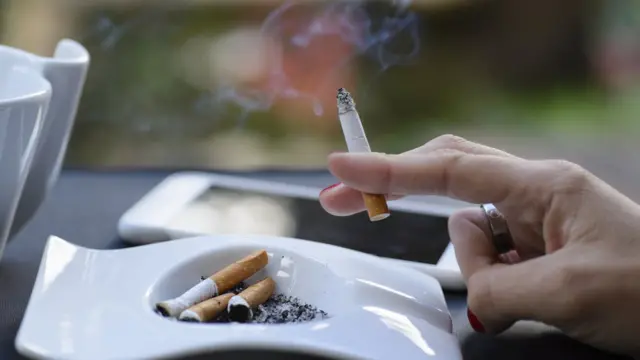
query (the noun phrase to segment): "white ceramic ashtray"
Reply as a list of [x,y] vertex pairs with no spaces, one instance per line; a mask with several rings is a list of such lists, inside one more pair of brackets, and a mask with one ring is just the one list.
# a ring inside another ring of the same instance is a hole
[[[198,358],[235,359],[252,354],[259,359],[436,359],[457,360],[462,358],[441,287],[434,278],[414,270],[394,265],[373,256],[334,246],[290,238],[262,237],[215,236],[190,238],[119,250],[95,250],[79,247],[57,237],[49,238],[27,309],[16,339],[17,350],[24,356],[41,359],[194,359]],[[216,285],[220,297],[231,292],[222,305],[197,301],[195,307],[184,301],[196,291],[209,291],[209,296],[215,296]],[[171,317],[169,309],[176,314],[189,314],[180,307],[202,315],[207,322],[189,322],[188,315]],[[244,282],[245,289],[228,290],[228,283],[252,273]],[[250,311],[229,312],[232,304],[238,310],[249,305]],[[218,305],[216,320],[206,320]],[[227,317],[241,322],[222,321]]]

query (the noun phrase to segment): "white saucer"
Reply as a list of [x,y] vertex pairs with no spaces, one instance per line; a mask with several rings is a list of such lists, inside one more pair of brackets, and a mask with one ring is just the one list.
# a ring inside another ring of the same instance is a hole
[[[411,269],[393,265],[376,257],[334,246],[289,238],[217,236],[185,239],[119,250],[95,250],[79,247],[57,237],[49,237],[27,309],[15,342],[17,350],[24,356],[41,359],[166,359],[219,351],[254,349],[325,356],[334,359],[462,359],[458,341],[452,332],[452,324],[441,287],[434,278]],[[330,318],[299,324],[260,325],[256,324],[195,324],[169,320],[155,313],[154,306],[157,302],[178,296],[206,276],[258,249],[266,249],[270,258],[268,266],[247,282],[251,283],[270,275],[277,283],[276,292],[295,296],[327,312]]]

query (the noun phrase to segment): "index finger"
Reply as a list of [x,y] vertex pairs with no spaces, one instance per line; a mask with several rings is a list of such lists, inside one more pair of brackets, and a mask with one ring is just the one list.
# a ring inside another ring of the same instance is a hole
[[[452,135],[442,135],[433,139],[421,146],[400,154],[401,155],[422,155],[443,149],[456,150],[469,154],[482,155],[490,155],[517,158],[515,156],[501,150],[467,140],[458,136]],[[348,216],[365,210],[365,204],[361,192],[357,190],[342,184],[338,184],[324,190],[320,194],[319,199],[321,204],[326,211],[337,216]],[[403,197],[400,195],[392,195],[386,194],[388,200],[395,200]]]
[[329,170],[346,185],[362,192],[399,195],[418,194],[442,195],[473,203],[498,203],[522,192],[533,174],[531,163],[523,159],[490,155],[477,155],[449,149],[423,154],[390,155],[375,153],[344,153],[332,154],[329,158]]

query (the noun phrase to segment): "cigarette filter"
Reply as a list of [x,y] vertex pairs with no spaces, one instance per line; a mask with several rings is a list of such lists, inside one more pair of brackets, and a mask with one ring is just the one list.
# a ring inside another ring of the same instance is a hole
[[252,308],[254,309],[268,300],[274,292],[276,286],[275,281],[270,277],[268,277],[263,280],[249,287],[239,294],[232,297],[229,301],[227,309],[230,321],[235,322],[245,322],[251,320],[253,316]]
[[390,216],[390,213],[385,196],[380,194],[374,194],[362,193],[364,201],[370,220],[374,222],[385,219]]
[[[343,133],[349,152],[371,152],[371,150],[359,115],[356,109],[354,100],[349,92],[345,88],[340,88],[337,95],[338,113]],[[374,194],[362,193],[363,198],[369,217],[371,221],[377,221],[385,219],[390,216],[390,212],[387,203],[386,197],[381,194]]]
[[171,317],[178,317],[182,312],[190,307],[203,301],[224,293],[243,281],[250,277],[266,266],[268,262],[268,257],[265,250],[260,250],[224,268],[208,278],[202,281],[187,291],[179,297],[158,303],[156,307],[159,312],[164,316]]
[[266,250],[260,250],[228,266],[214,274],[209,279],[213,280],[217,286],[218,293],[221,294],[226,292],[264,268],[268,263],[268,256]]
[[234,295],[233,293],[228,293],[209,299],[192,306],[180,314],[179,320],[190,322],[207,322],[213,320],[227,308],[229,301]]

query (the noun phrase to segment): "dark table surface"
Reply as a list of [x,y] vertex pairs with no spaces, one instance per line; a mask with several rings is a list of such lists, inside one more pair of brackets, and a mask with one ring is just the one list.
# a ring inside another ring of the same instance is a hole
[[[65,170],[54,190],[33,219],[8,245],[0,264],[0,359],[21,359],[14,349],[14,340],[27,304],[40,262],[45,242],[49,235],[54,235],[83,246],[99,249],[114,249],[128,246],[117,237],[116,226],[119,216],[170,173],[166,171],[109,171]],[[466,317],[465,293],[447,293],[447,301],[453,317],[455,330],[461,342],[465,359],[543,359],[547,360],[562,359],[622,359],[580,344],[544,326],[528,323],[517,324],[514,328],[499,337],[477,334],[471,330]],[[298,184],[318,186],[319,189],[335,182],[328,173],[321,171],[288,172],[284,171],[243,172],[239,175]]]

